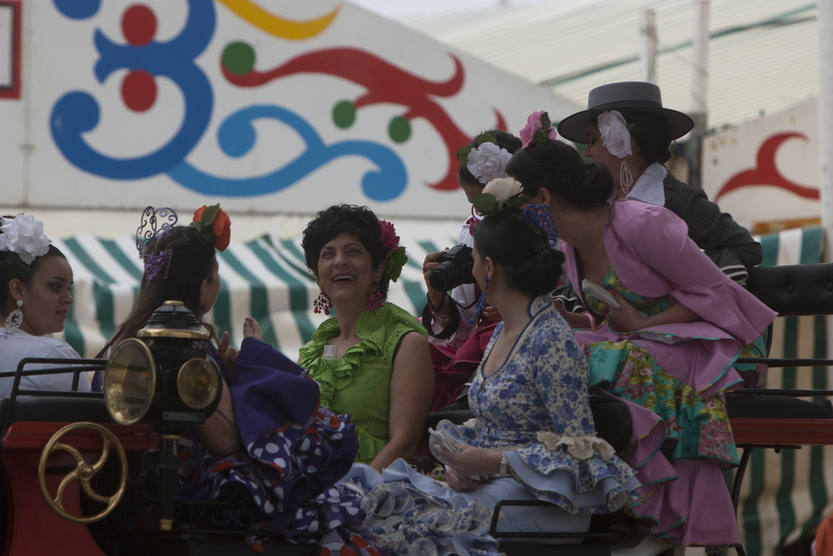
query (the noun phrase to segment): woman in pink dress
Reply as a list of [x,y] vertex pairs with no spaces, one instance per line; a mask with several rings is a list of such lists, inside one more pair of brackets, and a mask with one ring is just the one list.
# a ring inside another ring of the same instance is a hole
[[738,462],[723,395],[743,382],[733,364],[742,352],[762,347],[761,335],[776,314],[726,275],[689,239],[685,223],[666,208],[632,200],[610,202],[613,192],[610,174],[598,163],[586,164],[572,147],[554,139],[539,125],[507,166],[507,173],[522,183],[524,194],[531,202],[550,205],[565,257],[565,269],[570,283],[592,315],[593,327],[576,330],[576,337],[585,350],[590,368],[589,384],[627,401],[633,420],[633,433],[626,459],[639,473],[641,501],[630,508],[634,516],[651,520],[653,535],[676,545],[729,545],[739,542],[734,510],[722,471]]

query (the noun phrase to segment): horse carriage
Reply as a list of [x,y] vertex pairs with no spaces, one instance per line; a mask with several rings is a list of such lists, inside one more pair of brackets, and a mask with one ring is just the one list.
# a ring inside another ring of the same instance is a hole
[[[177,471],[181,447],[190,427],[202,422],[218,406],[222,376],[197,341],[206,339],[192,313],[175,301],[158,310],[137,337],[119,344],[108,359],[23,359],[15,370],[0,375],[15,378],[9,398],[1,400],[2,438],[0,465],[3,516],[0,526],[4,554],[46,554],[58,550],[68,555],[125,554],[250,554],[245,536],[274,534],[248,527],[223,526],[210,516],[255,510],[177,496]],[[833,443],[833,409],[825,397],[833,392],[816,390],[752,390],[737,391],[730,396],[728,407],[736,442],[745,450],[735,477],[733,494],[736,501],[745,469],[754,448],[784,449]],[[750,273],[749,289],[781,315],[833,315],[833,264],[815,264],[757,268]],[[521,502],[507,500],[497,506],[490,530],[508,554],[606,554],[629,533],[627,525],[608,519],[595,520],[590,533],[505,533],[500,530],[500,508]],[[106,371],[102,393],[33,391],[19,388],[24,374],[74,373],[76,385],[83,372]],[[630,431],[626,411],[606,398],[591,399],[597,430],[618,450],[626,450]],[[833,360],[768,359],[755,361],[773,366],[833,366]],[[275,539],[279,554],[315,554],[315,544],[294,544]],[[432,424],[441,418],[464,419],[468,413],[464,407],[430,415]],[[540,537],[560,537],[564,545],[540,544]],[[50,370],[31,370],[32,365],[51,364]]]

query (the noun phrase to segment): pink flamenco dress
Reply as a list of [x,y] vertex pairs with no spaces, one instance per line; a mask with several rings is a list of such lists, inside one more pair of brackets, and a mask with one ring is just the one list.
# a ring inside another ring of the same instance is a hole
[[[617,293],[644,315],[656,314],[679,302],[701,317],[699,321],[660,325],[633,331],[618,331],[606,319],[607,306],[590,295],[579,294],[594,315],[602,322],[594,328],[576,330],[576,336],[587,356],[590,370],[589,386],[626,401],[634,427],[625,460],[638,472],[640,500],[629,507],[634,516],[653,522],[652,532],[676,545],[731,545],[739,542],[735,513],[722,470],[739,462],[726,408],[725,394],[744,383],[734,363],[741,355],[763,354],[763,333],[777,314],[721,272],[687,235],[686,224],[667,209],[635,201],[613,202],[602,238],[611,267],[601,286]],[[576,254],[572,247],[562,242],[568,276],[576,292],[581,292]]]

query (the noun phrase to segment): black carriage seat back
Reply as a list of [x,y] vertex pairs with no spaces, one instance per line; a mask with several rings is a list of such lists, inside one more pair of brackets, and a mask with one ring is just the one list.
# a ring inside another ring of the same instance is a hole
[[[103,398],[55,396],[36,396],[18,395],[8,418],[8,423],[27,421],[40,422],[65,422],[88,421],[100,423],[109,423],[113,422],[105,407]],[[9,399],[5,398],[0,401],[0,417],[5,417],[10,408]]]
[[[13,388],[9,398],[0,399],[0,435],[5,434],[5,430],[11,423],[24,421],[43,422],[66,422],[87,421],[109,423],[113,422],[107,411],[101,394],[82,392],[65,392],[34,390],[19,388]],[[107,361],[96,359],[25,358],[18,363],[18,372],[38,374],[81,372],[77,380],[86,380],[83,371],[101,371]],[[33,364],[50,364],[48,369],[31,370],[26,367]],[[0,374],[3,379],[14,379],[14,372],[4,372]]]
[[[824,315],[833,314],[833,264],[829,263],[807,264],[757,267],[750,269],[747,289],[781,316]],[[730,417],[740,418],[833,419],[833,406],[828,399],[807,400],[795,397],[814,393],[771,389],[765,390],[746,389],[727,395],[727,410]],[[806,366],[816,363],[824,365],[823,361],[791,359],[772,359],[764,362],[772,367],[795,366]],[[768,330],[767,347],[769,351],[772,335],[772,325]]]
[[833,314],[833,263],[820,263],[818,264],[807,264],[757,267],[750,269],[747,284],[747,289],[781,316]]

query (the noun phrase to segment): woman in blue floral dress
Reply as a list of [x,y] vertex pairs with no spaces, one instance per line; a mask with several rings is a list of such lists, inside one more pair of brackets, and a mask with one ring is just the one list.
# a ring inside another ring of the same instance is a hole
[[[373,487],[361,505],[370,515],[370,527],[381,545],[396,553],[405,553],[408,544],[432,542],[441,554],[451,550],[462,553],[461,546],[476,554],[494,552],[497,544],[486,535],[487,519],[498,500],[544,500],[552,505],[503,509],[498,528],[502,531],[587,531],[591,514],[613,512],[627,505],[639,484],[631,470],[604,439],[596,436],[586,388],[588,368],[585,357],[569,326],[554,307],[548,296],[560,271],[562,255],[552,247],[543,229],[527,221],[517,209],[507,208],[485,218],[475,229],[473,274],[485,295],[485,301],[497,307],[504,319],[496,328],[469,391],[469,402],[475,418],[459,426],[441,420],[429,446],[436,457],[446,463],[447,485],[417,474],[398,460],[379,477],[361,476],[364,488]],[[499,187],[495,192],[497,206],[503,208],[506,194]],[[355,466],[348,484],[360,474]]]

